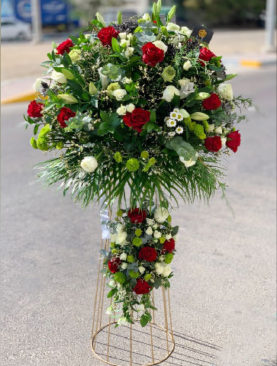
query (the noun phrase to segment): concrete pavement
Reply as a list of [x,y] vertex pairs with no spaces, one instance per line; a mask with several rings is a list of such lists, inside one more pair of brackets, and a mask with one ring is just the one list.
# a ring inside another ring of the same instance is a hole
[[[275,172],[276,92],[274,67],[241,74],[234,82],[235,93],[254,98],[259,112],[249,111],[249,122],[241,124],[242,142],[239,151],[226,161],[228,189],[227,196],[234,211],[234,217],[219,194],[207,205],[200,203],[189,205],[182,204],[173,212],[173,222],[181,227],[177,246],[178,254],[173,265],[175,276],[172,281],[172,292],[173,322],[175,327],[177,343],[176,353],[163,365],[190,366],[276,366],[276,333],[275,266],[276,262],[275,243]],[[1,282],[0,325],[1,343],[0,364],[4,366],[54,366],[100,366],[100,362],[92,357],[89,343],[100,229],[97,207],[93,206],[83,209],[52,189],[46,188],[37,183],[32,166],[39,161],[46,159],[47,155],[30,148],[28,142],[31,131],[24,131],[22,114],[26,109],[26,103],[2,107],[2,185]]]

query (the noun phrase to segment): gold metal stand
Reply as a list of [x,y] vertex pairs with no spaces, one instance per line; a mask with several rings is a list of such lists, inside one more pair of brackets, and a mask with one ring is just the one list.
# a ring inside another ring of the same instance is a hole
[[[106,309],[112,301],[106,297],[107,293],[106,279],[102,275],[103,261],[99,257],[97,280],[94,302],[91,343],[94,356],[106,364],[114,366],[148,366],[157,365],[168,359],[175,349],[175,343],[173,334],[171,310],[170,295],[169,289],[152,290],[152,299],[153,303],[158,309],[152,313],[152,322],[143,328],[138,321],[133,324],[115,327],[116,322],[112,320],[110,316],[106,315]],[[110,244],[109,240],[102,240],[101,249],[108,250]]]

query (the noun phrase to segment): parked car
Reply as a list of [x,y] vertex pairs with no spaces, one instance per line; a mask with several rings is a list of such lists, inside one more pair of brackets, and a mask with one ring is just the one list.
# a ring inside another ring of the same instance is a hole
[[13,39],[22,40],[30,40],[31,38],[31,28],[29,24],[16,20],[10,19],[12,20],[2,20],[1,23],[1,39],[4,40],[9,40]]

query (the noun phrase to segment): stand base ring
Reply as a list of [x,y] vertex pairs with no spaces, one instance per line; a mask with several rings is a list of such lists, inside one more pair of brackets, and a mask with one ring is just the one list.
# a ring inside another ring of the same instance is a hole
[[[163,327],[153,322],[152,321],[151,325],[161,330],[168,337],[169,335],[170,339],[171,349],[167,351],[167,355],[163,359],[155,361],[150,363],[142,364],[139,366],[150,366],[157,365],[167,360],[175,350],[175,342],[173,334],[170,331]],[[117,363],[113,363],[109,361],[109,357],[108,356],[106,360],[99,355],[95,349],[96,343],[97,343],[96,339],[99,334],[106,328],[114,324],[116,324],[115,320],[114,322],[110,322],[103,326],[96,332],[92,335],[91,341],[91,345],[92,351],[95,357],[99,359],[101,361],[109,365],[114,366],[121,366],[121,365]],[[131,361],[130,360],[130,365],[134,364]],[[125,360],[123,361],[126,363],[129,361]],[[138,364],[137,362],[133,362],[136,364]]]

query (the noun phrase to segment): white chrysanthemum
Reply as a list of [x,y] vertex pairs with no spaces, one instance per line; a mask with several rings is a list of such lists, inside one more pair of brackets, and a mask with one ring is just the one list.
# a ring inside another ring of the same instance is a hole
[[185,160],[184,157],[180,156],[179,159],[185,166],[187,168],[188,168],[196,164],[197,159],[197,155],[195,158],[188,159],[190,160]]
[[94,172],[98,166],[98,163],[94,156],[88,156],[84,158],[83,158],[80,164],[82,169],[87,172],[90,173]]
[[153,229],[149,226],[146,231],[145,231],[147,235],[152,235],[153,233]]
[[180,32],[182,34],[189,38],[191,36],[192,30],[185,26],[182,26]]
[[159,40],[156,41],[152,43],[158,48],[164,51],[164,53],[166,53],[168,48],[166,44],[163,42]]
[[127,92],[125,89],[116,89],[118,90],[114,90],[112,94],[113,94],[113,95],[116,99],[116,100],[120,101],[121,100],[126,96]]
[[180,111],[180,109],[179,108],[175,108],[174,107],[173,112],[179,113]]
[[127,258],[127,254],[126,253],[122,253],[120,256],[120,260],[121,260],[125,261]]
[[127,269],[128,265],[125,261],[124,263],[121,264],[121,268],[124,270]]
[[141,266],[139,266],[138,269],[141,274],[143,274],[145,271],[145,267]]
[[147,218],[146,220],[148,224],[149,226],[150,224],[150,226],[155,224],[155,221],[153,219]]
[[166,236],[166,240],[170,240],[172,238],[171,234],[167,234]]
[[127,110],[126,106],[121,105],[116,111],[118,115],[122,115],[121,116],[126,114]]
[[181,126],[178,126],[175,131],[176,131],[177,134],[182,134],[184,130],[183,129]]
[[155,269],[158,275],[162,275],[163,273],[164,267],[163,263],[158,263],[160,262],[156,263],[155,264]]
[[168,133],[169,138],[170,137],[174,137],[176,133],[173,131],[172,131]]
[[169,128],[174,127],[176,126],[176,121],[173,119],[168,119],[166,123],[167,127],[171,127]]
[[215,128],[215,133],[218,134],[222,134],[222,127],[220,126]]
[[167,102],[171,102],[175,95],[180,96],[180,91],[174,86],[172,85],[168,85],[170,86],[167,86],[163,93],[163,95],[162,99],[166,100]]
[[177,116],[176,120],[177,118],[177,121],[182,121],[184,118],[181,113],[178,113]]
[[122,81],[124,84],[128,84],[132,83],[132,79],[130,78],[124,77],[122,80]]
[[134,52],[134,47],[127,47],[126,51],[125,52],[125,56],[128,58],[132,56]]
[[63,73],[58,72],[55,70],[53,70],[51,74],[51,79],[55,81],[56,82],[63,84],[67,82],[67,80]]
[[167,263],[164,267],[163,274],[164,277],[167,277],[171,274],[172,270],[170,265],[168,264]]
[[134,111],[135,107],[135,105],[131,103],[126,106],[127,112],[132,113]]
[[191,62],[188,60],[186,61],[185,61],[183,65],[183,69],[186,71],[188,71],[192,66]]
[[74,49],[70,51],[69,54],[68,54],[72,62],[75,62],[81,59],[81,50],[77,49]]
[[165,222],[169,215],[169,213],[167,209],[163,207],[159,206],[155,209],[154,216],[155,220],[159,223],[161,223]]
[[168,31],[178,31],[180,30],[180,26],[174,23],[169,22],[167,25],[167,27],[166,27]]
[[170,118],[175,119],[177,119],[177,112],[174,111],[170,113]]
[[155,269],[158,275],[161,275],[165,277],[168,277],[171,273],[172,272],[171,267],[169,264],[159,262],[155,264]]
[[119,32],[119,37],[122,39],[126,39],[127,35],[127,33],[125,32],[121,32],[120,34]]
[[218,90],[219,96],[223,99],[224,99],[228,101],[232,101],[233,99],[233,92],[232,85],[228,83],[223,83],[218,86]]
[[154,238],[159,239],[161,236],[161,232],[160,232],[156,230],[154,233]]

